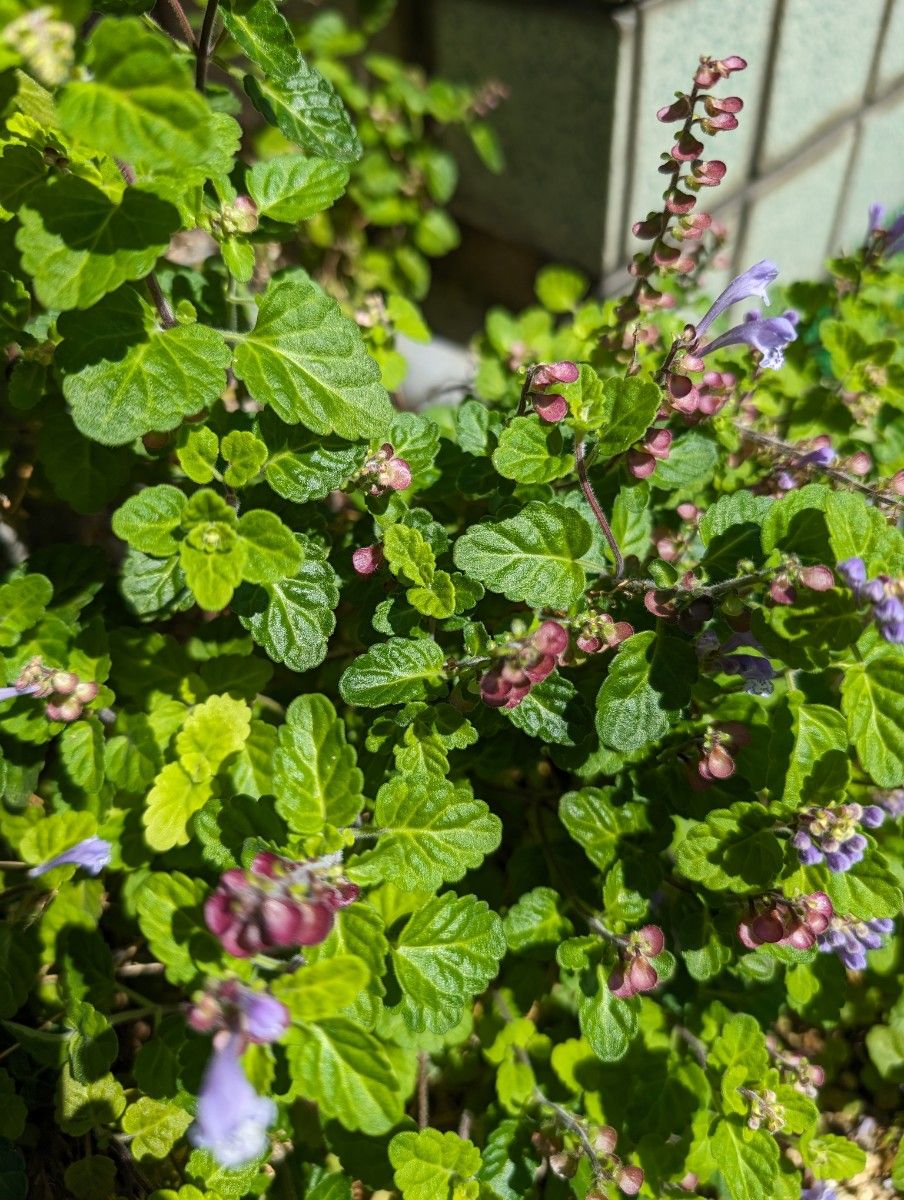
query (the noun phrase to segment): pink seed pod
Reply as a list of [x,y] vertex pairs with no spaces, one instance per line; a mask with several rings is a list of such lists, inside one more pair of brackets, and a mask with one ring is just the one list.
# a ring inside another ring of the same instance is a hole
[[803,567],[799,573],[800,582],[810,589],[818,592],[827,591],[834,587],[835,581],[832,571],[824,565]]
[[643,221],[636,222],[632,227],[632,232],[635,237],[646,240],[654,239],[662,233],[664,222],[663,217],[661,213],[655,213]]
[[699,399],[698,390],[687,376],[675,373],[669,373],[667,380],[667,389],[670,403],[673,408],[684,414],[690,414],[696,411]]
[[352,554],[352,563],[354,571],[361,576],[369,576],[376,572],[384,561],[384,552],[381,544],[378,543],[357,548]]
[[682,132],[677,141],[670,151],[672,158],[678,162],[689,162],[699,159],[704,149],[703,143],[699,141],[688,132]]
[[641,993],[652,990],[658,983],[658,974],[655,968],[644,956],[640,955],[633,958],[628,968],[628,978],[635,993]]
[[644,1182],[644,1172],[640,1167],[631,1165],[621,1167],[616,1180],[619,1189],[626,1195],[633,1196],[638,1194]]
[[716,745],[709,751],[705,761],[711,777],[718,780],[728,779],[735,773],[736,765],[733,758],[727,749],[720,745]]
[[657,112],[657,119],[663,123],[669,123],[686,120],[691,114],[690,97],[682,93],[672,104],[660,108]]
[[643,449],[650,455],[659,460],[666,460],[669,455],[673,436],[671,431],[664,428],[648,431],[643,443]]
[[94,700],[97,696],[99,691],[99,687],[98,683],[91,681],[81,681],[76,686],[73,694],[76,699],[83,704],[87,704]]
[[740,97],[734,96],[725,97],[721,98],[709,95],[704,98],[704,108],[708,114],[713,115],[724,112],[725,113],[735,114],[739,112],[743,109],[743,101]]
[[567,360],[546,364],[542,364],[535,368],[531,375],[531,387],[545,387],[555,383],[574,383],[579,377],[580,372],[578,365],[572,361]]
[[856,476],[861,477],[868,475],[872,469],[873,465],[873,461],[870,455],[865,451],[861,450],[854,453],[848,461],[847,466],[848,471]]
[[675,614],[670,593],[656,589],[651,589],[644,594],[643,602],[645,607],[652,615],[664,619],[672,619]]
[[549,424],[560,423],[568,414],[568,404],[566,398],[559,394],[544,395],[540,394],[532,396],[533,407],[542,421]]
[[636,449],[630,449],[627,454],[626,459],[629,472],[637,479],[645,479],[654,473],[656,465],[656,459],[651,455]]
[[576,643],[578,647],[583,653],[590,654],[596,653],[603,648],[603,641],[597,636],[583,634],[579,634],[576,639]]
[[702,514],[701,510],[694,504],[690,502],[685,502],[678,505],[676,511],[682,520],[689,522],[696,522]]
[[780,575],[770,583],[770,596],[774,603],[785,606],[793,605],[796,599],[796,590],[787,575]]
[[567,648],[569,639],[567,630],[558,621],[548,620],[542,623],[532,636],[533,644],[544,654],[555,656],[562,654]]
[[412,473],[409,465],[405,459],[394,457],[389,460],[386,470],[386,484],[391,490],[402,491],[411,486],[412,480]]
[[694,208],[697,202],[697,198],[690,194],[676,190],[665,203],[669,214],[683,216],[691,212]]
[[607,1125],[600,1128],[595,1134],[593,1138],[593,1144],[594,1148],[598,1154],[605,1156],[611,1155],[616,1149],[618,1138],[618,1133],[613,1127]]
[[641,928],[638,932],[638,938],[642,940],[644,944],[644,953],[654,958],[663,951],[665,944],[665,938],[662,930],[658,925],[650,924]]
[[706,117],[701,120],[701,127],[707,134],[715,134],[719,132],[734,130],[738,127],[739,123],[737,117],[730,113],[726,112]]
[[556,658],[552,655],[543,655],[537,662],[524,668],[524,673],[532,685],[540,683],[545,679],[555,670],[556,664]]
[[725,174],[727,169],[726,164],[720,160],[709,160],[711,161],[697,163],[692,170],[692,179],[699,186],[718,186]]
[[733,73],[745,70],[748,64],[745,59],[737,55],[733,55],[718,61],[718,66],[722,74],[726,77]]
[[72,694],[79,683],[79,676],[75,673],[63,671],[55,671],[51,677],[50,683],[53,691],[59,695],[64,696]]
[[82,705],[74,696],[68,698],[59,704],[51,702],[46,705],[45,714],[51,720],[69,722],[77,720],[82,715]]

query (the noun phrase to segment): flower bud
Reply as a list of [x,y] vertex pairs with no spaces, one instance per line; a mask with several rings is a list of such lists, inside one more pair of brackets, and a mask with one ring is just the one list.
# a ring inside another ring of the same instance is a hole
[[361,576],[369,576],[377,571],[384,560],[384,552],[380,543],[357,548],[352,554],[352,563],[354,571]]
[[61,671],[56,671],[51,677],[51,681],[52,690],[59,695],[65,696],[73,693],[79,683],[79,677],[76,673]]
[[72,722],[79,718],[82,713],[82,704],[73,696],[58,704],[51,702],[46,705],[45,714],[49,719],[57,721]]
[[774,579],[770,585],[770,596],[774,603],[785,606],[794,604],[797,594],[795,589],[787,575],[783,574]]
[[553,620],[547,620],[540,625],[533,635],[532,639],[535,646],[545,655],[557,656],[565,651],[568,646],[569,639],[567,630],[559,623]]
[[545,387],[555,383],[574,383],[579,377],[580,372],[577,363],[567,360],[545,364],[541,364],[531,372],[531,387]]
[[715,779],[722,780],[730,778],[735,772],[735,762],[728,750],[723,746],[716,744],[709,752],[705,760],[709,774]]
[[628,453],[626,459],[629,472],[637,479],[645,479],[654,473],[656,465],[656,459],[651,455],[636,449],[630,449]]
[[643,449],[650,455],[659,460],[666,460],[669,456],[673,436],[670,430],[664,428],[660,428],[647,433],[643,443]]
[[242,233],[251,233],[258,227],[258,207],[251,197],[246,195],[239,195],[231,206],[235,230]]
[[865,451],[861,450],[854,453],[848,461],[847,466],[848,471],[856,476],[861,477],[868,475],[872,468],[873,464],[871,456]]
[[573,1177],[577,1170],[579,1160],[577,1156],[570,1152],[564,1151],[560,1151],[551,1155],[548,1160],[550,1168],[558,1177],[565,1179],[569,1179]]
[[99,690],[99,685],[95,682],[82,681],[78,683],[75,688],[74,693],[75,698],[83,704],[87,704],[94,700],[98,694]]

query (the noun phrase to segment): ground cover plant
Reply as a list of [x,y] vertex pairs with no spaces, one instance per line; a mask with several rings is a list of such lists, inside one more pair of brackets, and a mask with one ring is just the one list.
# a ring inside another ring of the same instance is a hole
[[[4,924],[0,930],[0,1185],[9,1197],[363,1200],[518,1200],[631,1195],[773,1200],[881,1197],[904,1185],[900,1138],[904,1052],[900,917],[904,802],[904,540],[897,526],[904,490],[901,220],[871,209],[860,245],[832,260],[826,280],[782,288],[770,260],[711,287],[725,233],[702,206],[725,172],[715,144],[744,119],[729,80],[747,65],[736,55],[689,64],[689,87],[663,109],[663,209],[642,219],[627,295],[598,302],[575,270],[547,267],[526,313],[491,312],[477,341],[473,397],[416,414],[393,405],[395,330],[419,331],[425,256],[455,240],[442,210],[455,172],[423,117],[464,122],[491,165],[499,165],[480,101],[370,60],[411,120],[388,115],[340,60],[363,49],[360,31],[329,14],[294,30],[270,0],[166,8],[165,30],[140,2],[109,0],[93,16],[75,3],[3,12],[0,181],[4,344],[0,724]],[[373,213],[386,170],[411,180],[410,204]],[[388,8],[364,4],[365,32]]]

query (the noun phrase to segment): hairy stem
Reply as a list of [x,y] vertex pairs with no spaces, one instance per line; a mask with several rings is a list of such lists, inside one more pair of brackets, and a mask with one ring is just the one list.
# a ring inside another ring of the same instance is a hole
[[[161,322],[164,328],[173,328],[177,324],[172,310],[160,286],[155,274],[152,272],[146,277],[145,282]],[[116,164],[124,181],[128,185],[134,184],[136,180],[135,172],[129,164],[122,159],[116,158]]]
[[575,457],[580,485],[584,494],[613,554],[615,569],[614,577],[617,582],[622,578],[624,571],[624,560],[605,513],[602,508],[590,482],[586,467],[585,452],[585,440],[581,437],[576,441],[575,450]]
[[166,3],[187,45],[193,50],[196,46],[194,33],[180,2],[180,0],[161,0],[161,2]]
[[[829,466],[807,463],[806,468],[845,485],[870,497],[878,504],[897,506],[904,504],[904,497],[884,492],[848,473]],[[807,453],[798,447],[779,438],[753,430],[739,422],[735,422],[735,426],[743,438],[758,445],[783,453],[794,459],[801,459]]]
[[417,1094],[418,1098],[418,1127],[421,1131],[429,1126],[429,1085],[428,1081],[429,1061],[427,1054],[421,1050],[418,1054]]
[[205,88],[208,64],[211,48],[211,39],[215,20],[218,8],[218,0],[208,0],[205,10],[197,46],[196,57],[195,85],[197,90],[203,93]]

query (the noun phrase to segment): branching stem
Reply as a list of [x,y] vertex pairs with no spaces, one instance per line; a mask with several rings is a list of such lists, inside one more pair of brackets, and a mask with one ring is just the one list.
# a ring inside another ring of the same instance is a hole
[[591,485],[587,471],[585,456],[585,440],[580,436],[575,443],[575,457],[580,486],[613,554],[615,569],[614,577],[616,581],[621,580],[624,572],[624,560],[605,513]]
[[[163,328],[173,328],[177,323],[170,305],[163,293],[155,274],[152,272],[144,279],[161,322]],[[122,159],[116,158],[116,164],[125,183],[130,186],[134,184],[136,180],[135,172],[129,164]]]

